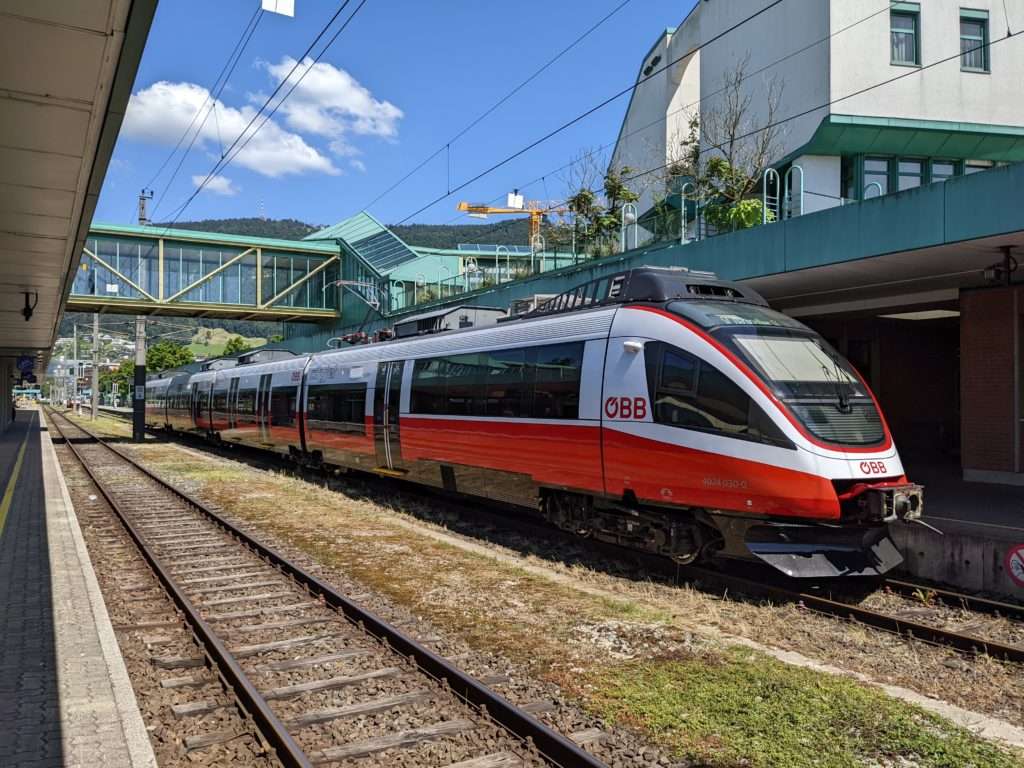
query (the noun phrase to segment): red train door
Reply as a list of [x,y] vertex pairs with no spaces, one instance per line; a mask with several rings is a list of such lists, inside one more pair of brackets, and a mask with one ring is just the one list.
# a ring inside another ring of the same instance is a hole
[[399,418],[403,365],[404,361],[390,361],[378,363],[374,399],[374,436],[378,468],[393,470],[401,469],[400,431]]

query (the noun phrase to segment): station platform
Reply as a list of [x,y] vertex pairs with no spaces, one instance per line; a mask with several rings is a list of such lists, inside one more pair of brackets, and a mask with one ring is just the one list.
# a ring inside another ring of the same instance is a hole
[[0,631],[0,766],[156,768],[156,762],[63,478],[41,410],[19,410],[14,423],[0,437]]

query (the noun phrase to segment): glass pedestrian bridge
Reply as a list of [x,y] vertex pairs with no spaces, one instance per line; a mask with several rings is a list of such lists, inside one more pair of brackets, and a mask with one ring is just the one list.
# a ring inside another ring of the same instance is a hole
[[67,304],[67,311],[224,318],[302,322],[314,322],[337,318],[341,251],[338,242],[295,241],[191,231],[176,228],[93,224],[88,234]]

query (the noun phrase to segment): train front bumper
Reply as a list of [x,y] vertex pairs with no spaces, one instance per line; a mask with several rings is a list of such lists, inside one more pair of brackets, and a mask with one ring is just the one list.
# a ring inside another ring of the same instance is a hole
[[750,554],[789,576],[797,578],[824,578],[869,576],[879,576],[902,564],[903,558],[890,538],[886,526],[845,527],[818,525],[765,524],[752,526],[745,531],[744,542]]

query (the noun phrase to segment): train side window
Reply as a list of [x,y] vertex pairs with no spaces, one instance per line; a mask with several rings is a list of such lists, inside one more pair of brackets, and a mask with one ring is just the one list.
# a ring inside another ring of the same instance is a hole
[[484,414],[488,416],[510,418],[523,417],[528,399],[527,357],[525,349],[511,349],[492,352],[488,356],[485,383],[485,397]]
[[415,360],[411,389],[411,412],[430,415],[440,415],[445,413],[445,373],[446,363],[443,358]]
[[445,403],[443,413],[450,415],[482,415],[484,408],[484,388],[483,384],[487,354],[466,354],[451,356],[445,359]]
[[296,406],[298,387],[293,386],[275,387],[271,390],[270,415],[270,425],[288,427],[295,425]]
[[226,389],[219,389],[213,391],[213,398],[212,407],[215,412],[226,412],[227,408],[228,392]]
[[256,388],[242,388],[240,387],[237,394],[236,405],[236,415],[241,416],[254,416],[256,409],[257,392]]
[[583,352],[583,343],[578,342],[534,348],[534,381],[533,418],[578,419],[580,386]]
[[652,405],[652,415],[655,422],[683,428],[720,434],[731,437],[791,447],[791,443],[758,405],[736,384],[714,366],[682,350],[660,342],[650,342],[644,347],[649,392]]
[[325,430],[364,435],[366,431],[365,416],[365,409],[367,385],[364,381],[360,383],[338,383],[309,386],[307,396],[307,410],[311,427]]
[[583,342],[458,355],[414,361],[410,406],[412,413],[438,415],[481,415],[513,418],[578,419],[583,350]]

